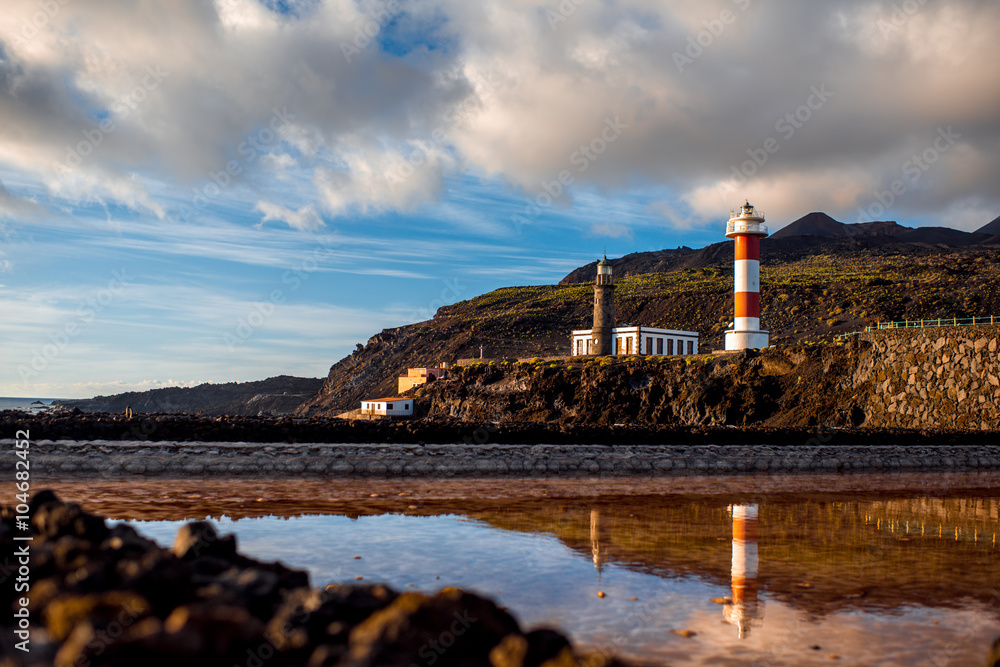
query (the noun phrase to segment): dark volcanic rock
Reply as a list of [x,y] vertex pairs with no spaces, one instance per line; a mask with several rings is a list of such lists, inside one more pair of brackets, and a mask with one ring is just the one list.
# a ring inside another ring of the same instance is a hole
[[443,666],[489,664],[489,652],[508,634],[519,634],[516,620],[489,601],[472,594],[451,588],[429,597],[418,593],[405,593],[396,598],[390,605],[374,614],[355,628],[350,634],[350,651],[344,664],[354,667],[372,667],[379,665],[406,667],[414,662],[414,655],[426,662],[434,662]]
[[[29,502],[31,585],[30,606],[31,652],[12,651],[8,642],[0,645],[0,665],[7,667],[100,665],[106,667],[215,667],[235,664],[285,666],[425,664],[431,655],[437,665],[533,666],[557,656],[559,665],[582,664],[564,637],[550,630],[523,634],[512,617],[488,600],[453,588],[430,596],[414,593],[398,594],[385,586],[331,586],[324,591],[309,588],[307,573],[288,569],[279,563],[262,563],[238,554],[233,536],[219,536],[211,524],[196,521],[181,528],[172,550],[162,549],[127,526],[107,527],[104,520],[43,490]],[[0,507],[0,547],[14,554],[15,515],[12,507]],[[13,612],[16,603],[12,586],[3,586],[0,602]],[[0,621],[6,636],[13,636],[15,617],[6,613]],[[608,664],[603,657],[591,664]],[[503,642],[502,650],[491,654]]]
[[233,557],[236,552],[236,543],[235,536],[230,535],[221,540],[214,528],[210,523],[203,521],[195,521],[187,524],[178,531],[173,546],[173,554],[183,560],[189,560],[203,556],[216,556],[223,559]]

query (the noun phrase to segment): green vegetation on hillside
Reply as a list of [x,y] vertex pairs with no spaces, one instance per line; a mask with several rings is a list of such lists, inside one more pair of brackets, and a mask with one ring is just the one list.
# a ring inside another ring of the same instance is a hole
[[[761,267],[761,304],[763,325],[771,331],[773,343],[828,339],[834,334],[857,329],[874,322],[905,319],[966,317],[1000,314],[998,251],[981,249],[918,257],[864,253],[813,256],[793,262]],[[546,347],[568,347],[569,331],[592,326],[592,284],[570,284],[503,288],[440,310],[435,320],[450,324],[464,323],[474,343],[503,348],[508,343],[535,341]],[[650,326],[700,331],[704,349],[721,346],[722,333],[732,319],[732,271],[712,267],[628,276],[619,280],[616,295],[618,324]],[[495,356],[523,356],[520,349],[497,350]]]

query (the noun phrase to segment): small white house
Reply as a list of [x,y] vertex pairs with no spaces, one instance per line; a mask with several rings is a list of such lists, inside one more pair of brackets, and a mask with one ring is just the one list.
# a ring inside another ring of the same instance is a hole
[[[661,356],[688,355],[698,354],[699,338],[698,332],[663,329],[637,326],[612,328],[613,351],[614,355],[638,355]],[[593,354],[593,329],[577,330],[572,331],[571,356],[585,356]]]
[[412,398],[396,397],[387,397],[362,401],[361,410],[361,415],[374,415],[394,417],[413,415],[414,400]]

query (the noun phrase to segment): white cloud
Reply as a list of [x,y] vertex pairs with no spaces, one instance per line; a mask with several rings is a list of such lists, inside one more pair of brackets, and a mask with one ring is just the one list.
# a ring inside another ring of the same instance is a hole
[[597,223],[590,226],[589,235],[599,237],[603,237],[619,239],[630,239],[633,235],[631,229],[624,225],[613,223]]
[[16,196],[9,192],[2,181],[0,181],[0,218],[8,217],[23,216],[35,217],[43,211],[42,207],[33,200]]
[[314,231],[326,226],[316,211],[314,207],[310,205],[294,210],[269,202],[259,201],[254,209],[264,214],[260,225],[272,220],[282,222],[292,228],[302,231]]
[[314,183],[325,207],[332,215],[342,216],[356,209],[363,213],[372,213],[390,210],[408,210],[439,195],[445,170],[454,166],[454,161],[445,149],[428,141],[413,141],[400,148],[364,146],[352,140],[353,146],[343,148],[339,155],[342,164],[336,167],[317,167]]
[[[774,183],[763,189],[787,193],[798,179],[814,180],[830,170],[856,174],[861,205],[884,160],[901,160],[914,138],[954,124],[969,147],[988,147],[1000,140],[1000,93],[991,63],[1000,59],[1000,5],[970,0],[926,5],[896,21],[899,2],[852,0],[834,5],[745,3],[717,0],[590,2],[580,5],[552,30],[543,6],[534,2],[442,0],[406,4],[392,18],[395,31],[445,43],[447,48],[416,48],[406,57],[388,57],[372,42],[347,59],[342,49],[379,10],[393,11],[388,1],[321,0],[298,4],[285,16],[254,0],[181,0],[111,7],[100,0],[66,2],[37,30],[26,30],[39,6],[35,0],[6,0],[0,22],[0,116],[0,164],[33,175],[55,195],[71,202],[120,204],[162,216],[163,208],[146,186],[156,179],[185,191],[236,163],[246,184],[301,173],[317,205],[332,216],[409,209],[439,197],[446,176],[468,167],[534,194],[566,170],[577,184],[611,191],[641,182],[663,184],[696,200],[704,183],[719,179],[774,132],[775,122],[804,103],[811,86],[828,85],[837,96],[754,177]],[[983,169],[961,171],[956,163],[943,166],[927,179],[954,184],[962,193],[932,188],[930,196],[902,201],[901,207],[946,210],[955,200],[977,193],[997,209],[1000,153],[982,148]],[[674,66],[674,57],[726,9],[733,17],[683,72]],[[66,173],[52,170],[104,122],[115,124],[76,169]],[[839,207],[840,199],[820,190],[806,209]],[[607,121],[617,119],[626,127],[613,143],[602,139]],[[267,130],[277,107],[292,117],[274,133]],[[300,228],[317,225],[314,216],[278,218]],[[149,68],[167,73],[151,86]],[[292,211],[290,202],[257,196]]]

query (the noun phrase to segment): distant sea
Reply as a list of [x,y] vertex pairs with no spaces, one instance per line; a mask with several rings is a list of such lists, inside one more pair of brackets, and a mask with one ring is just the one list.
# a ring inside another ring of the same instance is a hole
[[45,406],[50,406],[53,401],[65,399],[41,398],[5,397],[0,397],[0,411],[5,410],[37,411],[45,408],[38,405],[32,405],[33,403],[40,402]]

